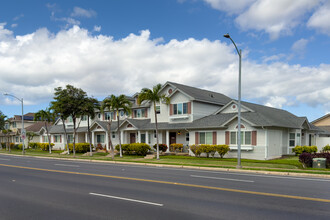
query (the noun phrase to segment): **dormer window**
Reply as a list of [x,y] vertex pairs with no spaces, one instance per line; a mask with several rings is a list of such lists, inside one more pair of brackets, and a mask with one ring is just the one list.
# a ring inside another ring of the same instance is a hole
[[171,95],[173,91],[171,88],[168,90],[168,94]]
[[179,103],[177,104],[173,104],[173,114],[176,115],[187,114],[188,112],[188,103]]

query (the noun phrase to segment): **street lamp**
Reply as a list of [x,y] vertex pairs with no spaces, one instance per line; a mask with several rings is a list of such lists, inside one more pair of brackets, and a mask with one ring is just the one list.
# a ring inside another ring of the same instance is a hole
[[242,168],[241,163],[241,57],[242,51],[238,49],[235,43],[232,39],[228,33],[224,35],[224,37],[230,39],[234,45],[236,49],[239,56],[239,71],[238,90],[238,126],[237,145],[237,164],[236,168],[239,169],[240,169]]
[[5,93],[3,94],[6,96],[10,96],[15,98],[21,102],[22,110],[22,128],[21,132],[22,144],[22,154],[25,154],[25,146],[24,142],[25,138],[24,121],[23,103],[23,98],[21,98],[21,99],[11,94]]

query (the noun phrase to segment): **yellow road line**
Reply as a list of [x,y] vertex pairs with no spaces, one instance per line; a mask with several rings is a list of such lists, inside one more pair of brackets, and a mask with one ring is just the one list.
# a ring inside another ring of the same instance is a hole
[[58,173],[72,174],[79,175],[91,176],[117,179],[130,180],[144,182],[158,183],[190,187],[208,189],[239,193],[258,195],[274,197],[286,198],[313,201],[330,203],[329,199],[314,198],[310,197],[297,196],[281,194],[271,193],[242,190],[226,188],[218,187],[207,186],[191,184],[173,182],[157,180],[143,179],[139,178],[125,177],[108,175],[96,174],[88,173],[76,172],[66,171],[36,168],[19,166],[3,164],[0,164],[0,166],[16,168],[32,170],[43,171]]

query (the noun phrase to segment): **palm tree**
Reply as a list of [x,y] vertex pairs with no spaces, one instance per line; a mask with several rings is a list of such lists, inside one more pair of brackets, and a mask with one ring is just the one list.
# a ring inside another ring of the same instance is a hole
[[49,132],[48,128],[51,123],[55,121],[55,114],[52,112],[51,112],[49,108],[46,108],[46,110],[41,110],[36,113],[34,117],[34,120],[37,121],[44,121],[44,123],[47,134],[49,146],[49,152],[51,155],[51,141]]
[[158,127],[157,118],[156,107],[156,103],[160,103],[158,102],[163,101],[167,104],[170,104],[170,98],[165,96],[165,94],[159,94],[159,90],[160,91],[162,87],[161,84],[158,84],[154,86],[152,90],[147,88],[143,88],[140,93],[138,97],[138,104],[140,105],[143,101],[147,101],[152,102],[154,110],[155,120],[156,131],[157,147],[157,160],[159,160],[159,146]]
[[121,140],[120,130],[119,125],[120,127],[119,116],[119,111],[123,111],[125,115],[126,114],[130,114],[131,112],[132,103],[128,100],[126,96],[122,94],[117,97],[115,95],[111,95],[110,97],[110,101],[112,104],[112,108],[115,112],[116,110],[117,122],[117,130],[119,141],[120,157],[122,157],[122,153]]
[[[110,117],[108,121],[107,127],[108,139],[108,145],[110,148],[110,153],[113,160],[114,160],[114,150],[113,145],[111,139],[111,130],[112,118]],[[104,113],[106,109],[110,111],[109,112],[113,110],[113,107],[112,100],[108,97],[102,101],[101,108],[101,112]]]
[[99,103],[97,99],[91,97],[87,97],[82,107],[82,115],[87,116],[87,122],[88,134],[90,149],[90,156],[92,156],[92,147],[90,129],[89,118],[94,119],[96,114],[95,113],[95,109],[98,108],[99,108]]

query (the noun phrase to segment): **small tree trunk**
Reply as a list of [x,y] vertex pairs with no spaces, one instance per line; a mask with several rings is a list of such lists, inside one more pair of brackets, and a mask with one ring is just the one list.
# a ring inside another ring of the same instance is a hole
[[159,157],[159,144],[158,129],[157,117],[156,108],[156,104],[154,101],[154,109],[155,119],[156,133],[157,147],[157,160],[161,159]]
[[76,118],[75,117],[71,117],[73,118],[73,157],[75,157],[75,144],[76,130]]
[[114,149],[111,139],[111,121],[110,119],[107,126],[108,128],[108,140],[109,140],[108,144],[110,148],[110,153],[113,160],[114,160]]
[[124,157],[123,156],[122,153],[121,138],[119,126],[120,125],[119,120],[119,110],[117,110],[117,129],[118,133],[117,131],[118,135],[119,141],[120,154],[120,158]]
[[90,150],[90,156],[93,156],[92,151],[91,137],[90,132],[89,118],[89,114],[87,119],[88,133],[89,142]]
[[67,134],[65,126],[65,120],[62,118],[61,118],[64,131],[64,138],[65,146],[67,150],[67,154],[70,154],[69,149],[68,141],[67,136]]
[[51,154],[52,153],[51,146],[50,133],[49,135],[48,128],[46,123],[45,121],[45,126],[47,134],[49,146],[49,153]]

